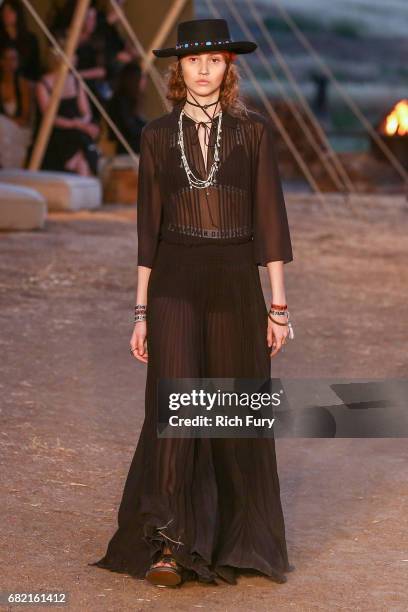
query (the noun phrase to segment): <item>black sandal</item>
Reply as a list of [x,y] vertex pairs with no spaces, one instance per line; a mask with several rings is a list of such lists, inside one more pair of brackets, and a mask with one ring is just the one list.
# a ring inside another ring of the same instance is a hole
[[[144,577],[152,584],[159,586],[176,586],[182,582],[181,568],[171,554],[162,554],[159,559],[159,560],[152,564]],[[166,563],[170,565],[157,565],[160,563]]]

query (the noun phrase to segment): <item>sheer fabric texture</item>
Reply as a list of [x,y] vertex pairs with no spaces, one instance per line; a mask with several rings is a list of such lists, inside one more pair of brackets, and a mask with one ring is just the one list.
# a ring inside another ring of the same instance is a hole
[[[141,578],[166,543],[183,569],[184,578],[210,582],[222,579],[234,585],[240,569],[259,572],[277,582],[286,582],[285,573],[295,568],[289,565],[274,439],[216,438],[158,438],[156,392],[159,378],[208,377],[268,378],[271,373],[270,349],[266,337],[268,316],[257,267],[273,260],[291,261],[293,257],[284,201],[273,149],[273,136],[269,121],[253,112],[247,122],[224,113],[222,127],[221,163],[215,188],[190,190],[177,146],[177,121],[181,106],[177,105],[171,113],[149,123],[143,131],[139,175],[138,220],[138,264],[152,268],[149,280],[147,302],[147,332],[148,360],[145,396],[145,416],[139,440],[126,480],[118,515],[118,527],[108,545],[106,553],[95,565]],[[193,120],[185,119],[184,124],[187,159],[196,175],[205,178],[205,165]],[[211,131],[207,170],[212,162],[216,123]]]
[[[171,113],[148,124],[142,132],[141,152],[139,172],[138,219],[138,264],[152,268],[158,243],[162,238],[166,241],[192,245],[240,243],[253,240],[253,259],[256,264],[264,266],[270,261],[282,260],[286,263],[292,261],[293,257],[286,210],[274,147],[274,136],[270,121],[258,113],[250,111],[248,119],[237,118],[228,112],[223,113],[220,159],[220,167],[216,176],[217,185],[204,189],[190,189],[182,163],[177,141],[178,120],[182,105],[175,106]],[[202,151],[197,137],[195,121],[183,114],[183,124],[185,148],[190,167],[198,178],[204,179],[207,175]],[[208,171],[213,161],[219,115],[215,119],[211,129],[207,159]]]

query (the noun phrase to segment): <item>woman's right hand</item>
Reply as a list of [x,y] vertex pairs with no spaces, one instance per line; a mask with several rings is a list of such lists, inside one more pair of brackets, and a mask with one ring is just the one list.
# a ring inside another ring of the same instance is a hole
[[100,127],[95,124],[86,122],[80,119],[74,119],[73,122],[73,127],[88,134],[91,138],[95,139],[98,137],[99,133],[99,128]]
[[141,362],[148,363],[147,336],[147,326],[145,321],[136,321],[130,342],[130,347],[132,351],[133,356]]
[[99,135],[100,130],[99,126],[93,123],[86,123],[84,129],[84,130],[92,139],[96,140],[96,139]]

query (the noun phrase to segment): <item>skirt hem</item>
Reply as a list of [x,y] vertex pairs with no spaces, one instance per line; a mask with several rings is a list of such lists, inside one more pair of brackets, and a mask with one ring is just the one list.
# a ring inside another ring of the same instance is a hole
[[[184,573],[183,580],[198,580],[199,582],[210,583],[216,582],[220,577],[223,581],[235,586],[237,582],[235,575],[236,571],[254,571],[260,574],[274,582],[281,584],[287,581],[285,574],[295,570],[295,566],[291,564],[287,565],[283,572],[272,570],[268,573],[263,570],[253,567],[226,564],[210,569],[207,565],[194,569],[182,566]],[[144,579],[147,569],[142,571],[136,570],[120,560],[114,561],[106,555],[96,562],[88,563],[89,566],[94,566],[114,572],[126,574],[139,579]],[[207,571],[201,571],[205,568]]]

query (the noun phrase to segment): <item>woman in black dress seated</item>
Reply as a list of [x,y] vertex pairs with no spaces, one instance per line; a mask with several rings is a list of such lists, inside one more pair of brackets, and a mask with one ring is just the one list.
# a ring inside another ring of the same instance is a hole
[[[99,102],[105,107],[112,94],[111,88],[108,77],[107,59],[105,49],[106,43],[102,35],[97,31],[98,15],[102,12],[98,9],[96,0],[91,0],[85,14],[76,50],[76,69]],[[50,17],[52,31],[66,34],[71,23],[76,9],[77,0],[66,0],[60,8],[53,7],[54,15]],[[89,102],[92,115],[93,123],[100,123],[100,115],[95,103],[91,99]]]
[[[97,174],[99,154],[95,142],[100,130],[99,126],[93,123],[89,102],[85,91],[70,72],[65,82],[53,129],[42,164],[42,169],[72,172],[85,176]],[[36,87],[36,94],[39,107],[42,114],[46,112],[59,69],[59,60],[53,49],[50,49],[50,71],[43,75]],[[64,48],[64,41],[59,37],[58,42]]]
[[[104,55],[104,60],[107,72],[107,79],[110,85],[113,87],[117,77],[123,67],[130,62],[138,59],[138,53],[133,44],[126,35],[116,10],[112,5],[109,0],[104,0],[105,9],[97,11],[97,23],[95,32],[96,36],[103,41]],[[116,3],[123,11],[126,0],[116,0]]]
[[29,81],[37,81],[40,76],[41,69],[39,47],[38,41],[36,35],[27,28],[25,18],[25,8],[19,0],[6,0],[1,4],[0,11],[0,39],[2,46],[13,46],[18,50],[20,70],[21,74]]

